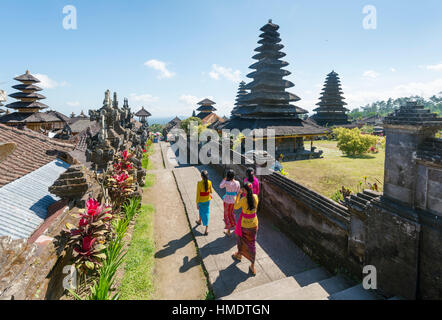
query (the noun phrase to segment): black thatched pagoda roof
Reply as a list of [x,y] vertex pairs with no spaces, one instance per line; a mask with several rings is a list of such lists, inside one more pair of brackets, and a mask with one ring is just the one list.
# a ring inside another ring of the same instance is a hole
[[14,113],[7,114],[1,117],[0,118],[0,123],[33,123],[54,122],[58,122],[62,121],[56,116],[52,114],[39,112],[32,113],[24,112],[12,112]]
[[206,98],[196,104],[203,106],[211,106],[215,104],[217,104],[213,101],[210,101],[212,100]]
[[348,109],[343,106],[347,104],[344,99],[339,76],[335,71],[333,71],[327,75],[324,86],[321,92],[320,100],[317,104],[319,107],[313,110],[317,113],[311,117],[314,121],[320,125],[327,125],[332,126],[349,124],[347,113]]
[[18,92],[11,94],[8,96],[17,99],[32,99],[41,100],[46,98],[46,97],[40,94],[33,92],[28,93],[24,92]]
[[140,117],[150,117],[151,115],[152,114],[145,109],[144,110],[144,106],[142,106],[142,107],[135,115],[135,116]]
[[[231,114],[231,118],[236,117],[236,115],[238,108],[242,105],[239,101],[242,97],[248,93],[246,89],[245,90],[246,84],[244,81],[241,81],[239,85],[238,91],[236,96],[235,105],[234,103],[235,107],[232,109]],[[225,120],[227,120],[226,118]]]
[[250,92],[242,95],[238,98],[230,120],[223,124],[221,128],[232,129],[274,129],[277,135],[287,136],[288,135],[307,135],[324,134],[324,129],[316,125],[307,123],[298,117],[309,112],[290,103],[301,100],[297,95],[287,92],[286,89],[295,86],[292,82],[282,78],[290,74],[290,72],[281,68],[288,66],[287,62],[280,60],[286,54],[280,51],[284,46],[280,44],[281,40],[278,30],[279,26],[270,21],[260,29],[264,33],[260,34],[259,47],[254,50],[258,53],[252,58],[259,61],[248,67],[255,70],[246,76],[253,79],[253,80],[242,88],[244,90],[250,90]]
[[20,84],[12,86],[12,88],[22,91],[31,91],[33,92],[38,91],[42,91],[43,89],[35,85],[28,84]]
[[25,102],[17,101],[7,105],[5,106],[12,109],[41,109],[39,110],[48,108],[48,106],[42,103],[38,102]]
[[15,80],[26,83],[39,83],[40,81],[32,75],[31,75],[29,71],[27,70],[25,74],[15,77],[14,80]]

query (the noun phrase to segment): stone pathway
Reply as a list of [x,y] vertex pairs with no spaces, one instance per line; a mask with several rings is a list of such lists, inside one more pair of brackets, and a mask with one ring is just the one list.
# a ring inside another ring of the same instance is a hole
[[[269,221],[263,217],[259,217],[260,221],[257,242],[256,276],[251,276],[248,271],[250,263],[245,257],[242,262],[235,262],[230,255],[236,250],[236,241],[235,236],[230,237],[224,236],[223,203],[221,196],[225,193],[218,188],[222,178],[211,166],[179,166],[167,143],[163,143],[162,148],[170,162],[165,166],[174,167],[173,172],[175,176],[178,188],[184,203],[200,253],[216,298],[245,300],[266,299],[374,299],[375,297],[360,286],[356,286],[343,276],[334,276],[314,263],[307,255]],[[195,225],[198,215],[195,200],[196,185],[200,178],[201,170],[207,170],[215,190],[211,204],[208,236],[203,235],[204,227]],[[188,270],[195,268],[198,262],[198,257],[193,260],[184,261],[182,268]]]
[[151,157],[154,167],[149,173],[155,173],[155,182],[154,187],[144,190],[143,202],[153,204],[155,208],[154,225],[155,249],[156,247],[154,272],[155,286],[154,299],[183,300],[204,299],[207,291],[207,283],[200,263],[197,256],[197,252],[189,226],[182,201],[176,186],[174,177],[170,169],[164,168],[160,144],[155,144],[155,152]]

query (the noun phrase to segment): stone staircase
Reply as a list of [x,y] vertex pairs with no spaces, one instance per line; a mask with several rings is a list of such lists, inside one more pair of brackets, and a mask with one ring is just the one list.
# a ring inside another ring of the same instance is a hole
[[324,269],[319,267],[301,273],[245,290],[231,294],[220,299],[223,300],[379,300],[383,299],[374,292],[364,289],[361,284],[355,285],[352,281],[341,275],[334,276]]

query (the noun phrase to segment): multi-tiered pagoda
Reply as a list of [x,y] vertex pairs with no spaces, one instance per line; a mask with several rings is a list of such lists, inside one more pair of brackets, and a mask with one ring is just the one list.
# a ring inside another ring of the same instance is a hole
[[[224,120],[216,114],[213,112],[217,110],[213,105],[216,104],[216,103],[207,98],[197,103],[200,107],[196,110],[200,112],[199,113],[195,115],[202,120],[202,124],[205,125],[211,125],[217,123],[217,125],[224,122]],[[210,128],[214,128],[213,126]]]
[[244,81],[241,81],[239,85],[239,86],[235,102],[235,107],[232,109],[231,114],[231,119],[236,117],[238,108],[242,105],[240,101],[242,97],[248,93],[246,89],[245,90],[246,84]]
[[284,155],[284,159],[297,159],[317,155],[304,150],[304,138],[323,135],[325,129],[300,119],[299,115],[308,113],[307,111],[292,104],[301,98],[285,90],[295,85],[291,82],[282,78],[291,74],[288,70],[281,69],[289,64],[279,59],[286,55],[280,50],[284,47],[281,43],[280,35],[277,31],[280,27],[270,21],[260,29],[262,33],[258,42],[260,46],[254,50],[258,53],[252,58],[259,61],[250,66],[254,71],[246,76],[254,80],[243,87],[251,92],[242,96],[238,101],[239,105],[235,111],[236,116],[223,125],[222,129],[273,129],[276,135],[276,153]]
[[342,100],[346,99],[342,96],[341,83],[338,75],[335,71],[331,71],[327,76],[323,89],[321,93],[320,102],[316,104],[319,108],[313,110],[317,113],[311,117],[318,125],[325,126],[336,126],[349,124],[347,113],[348,109],[343,106],[348,104]]
[[62,128],[65,123],[63,120],[53,114],[39,112],[42,110],[48,108],[48,106],[38,101],[46,98],[46,97],[36,92],[43,90],[34,84],[41,82],[28,72],[27,70],[26,73],[13,79],[23,83],[18,85],[14,85],[13,88],[21,91],[8,95],[11,97],[20,101],[6,105],[6,107],[17,111],[9,114],[8,114],[0,118],[0,123],[12,126],[25,126],[30,129],[37,131],[42,131],[51,130],[55,128]]
[[197,103],[200,107],[196,110],[200,112],[195,116],[202,120],[206,117],[213,112],[217,110],[213,105],[216,104],[216,103],[207,98]]

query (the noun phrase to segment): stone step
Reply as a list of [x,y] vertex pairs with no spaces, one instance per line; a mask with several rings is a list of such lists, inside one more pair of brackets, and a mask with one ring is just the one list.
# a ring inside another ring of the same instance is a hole
[[268,300],[327,300],[329,296],[333,294],[344,290],[351,287],[351,283],[344,277],[339,275],[326,279],[322,280],[300,288],[295,288],[288,292],[281,292],[267,299]]
[[283,293],[290,292],[301,287],[326,279],[330,277],[330,273],[322,268],[315,268],[295,275],[271,282],[226,296],[221,298],[221,300],[262,300],[267,299],[279,293]]
[[336,293],[331,295],[329,299],[332,300],[379,300],[375,293],[369,290],[365,290],[362,286],[362,284],[361,284],[354,286],[342,291]]
[[305,271],[301,273],[294,275],[293,277],[301,287],[329,278],[331,275],[326,269],[319,267],[317,268]]
[[293,277],[287,277],[276,281],[265,283],[267,284],[262,285],[232,294],[221,298],[220,300],[263,300],[270,296],[278,291],[290,290],[293,288],[300,288],[300,286]]

